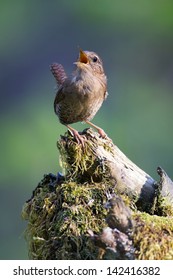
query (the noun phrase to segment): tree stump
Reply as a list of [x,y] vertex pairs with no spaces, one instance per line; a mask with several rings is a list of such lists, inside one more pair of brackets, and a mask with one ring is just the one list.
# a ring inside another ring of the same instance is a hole
[[83,137],[85,137],[85,143],[84,147],[75,142],[72,135],[68,132],[57,141],[57,146],[60,153],[60,160],[63,172],[56,175],[50,174],[45,175],[33,192],[32,196],[24,205],[22,212],[22,217],[28,221],[27,228],[25,234],[28,245],[29,257],[33,259],[134,259],[173,259],[173,210],[172,197],[173,183],[162,168],[157,169],[160,178],[158,182],[128,159],[109,138],[101,139],[98,134],[91,129],[82,132]]

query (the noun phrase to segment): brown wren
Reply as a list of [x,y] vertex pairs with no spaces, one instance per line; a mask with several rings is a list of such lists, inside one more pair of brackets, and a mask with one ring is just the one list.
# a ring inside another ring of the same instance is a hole
[[107,96],[107,79],[104,73],[102,61],[96,53],[91,51],[86,51],[80,50],[78,59],[75,63],[75,69],[70,77],[67,76],[62,65],[55,63],[51,64],[50,69],[56,80],[58,85],[58,88],[54,102],[54,110],[62,124],[67,126],[70,131],[72,132],[78,143],[84,144],[84,138],[73,128],[69,124],[80,122],[84,122],[95,128],[103,139],[106,137],[105,132],[99,127],[90,122],[90,121],[95,115],[101,106],[103,102]]

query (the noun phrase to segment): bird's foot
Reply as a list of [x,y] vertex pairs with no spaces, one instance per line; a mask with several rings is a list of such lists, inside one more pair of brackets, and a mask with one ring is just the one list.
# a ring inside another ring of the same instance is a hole
[[78,131],[74,130],[72,131],[73,133],[73,135],[77,142],[77,143],[82,145],[82,147],[84,147],[85,141],[86,140],[85,136],[80,135]]
[[101,137],[102,138],[106,138],[107,136],[107,135],[104,131],[104,130],[94,124],[89,121],[84,121],[91,126],[96,129]]
[[72,133],[74,137],[78,144],[81,144],[84,149],[85,142],[86,140],[86,138],[84,135],[80,135],[78,131],[71,127],[72,126],[67,125],[68,128]]
[[99,128],[97,130],[98,132],[101,137],[102,138],[106,138],[107,136],[103,129]]

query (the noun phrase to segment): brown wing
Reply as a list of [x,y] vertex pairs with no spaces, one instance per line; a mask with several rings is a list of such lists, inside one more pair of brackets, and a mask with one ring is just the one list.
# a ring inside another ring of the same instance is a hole
[[64,98],[65,96],[63,91],[63,87],[61,85],[60,88],[59,88],[55,97],[54,104],[54,110],[56,114],[56,105],[61,102]]
[[67,78],[67,76],[62,65],[57,63],[54,63],[50,65],[50,69],[58,84],[58,85],[62,85]]

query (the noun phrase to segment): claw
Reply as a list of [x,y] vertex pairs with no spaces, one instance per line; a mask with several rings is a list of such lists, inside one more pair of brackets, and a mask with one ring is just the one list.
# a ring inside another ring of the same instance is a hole
[[71,126],[67,125],[66,125],[68,128],[72,133],[74,137],[78,144],[81,144],[84,149],[84,147],[86,138],[85,137],[85,136],[80,135],[77,130],[73,129]]
[[77,143],[82,145],[83,148],[84,146],[85,141],[84,137],[79,134],[78,131],[74,130],[72,131],[75,139],[76,139]]
[[97,128],[98,133],[100,134],[101,138],[106,138],[107,136],[103,129],[99,128],[98,130]]
[[93,127],[97,130],[101,137],[102,138],[106,138],[107,136],[103,129],[102,129],[94,124],[88,121],[85,121],[86,123]]

